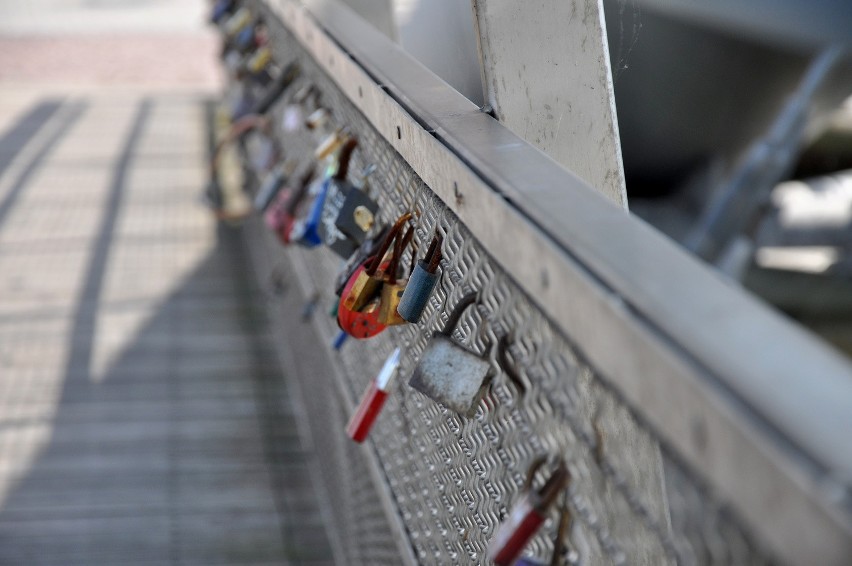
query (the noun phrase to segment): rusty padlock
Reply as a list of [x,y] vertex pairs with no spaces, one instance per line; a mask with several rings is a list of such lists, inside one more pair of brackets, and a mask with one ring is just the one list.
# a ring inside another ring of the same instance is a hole
[[370,258],[377,254],[391,227],[386,225],[368,237],[355,252],[346,261],[336,277],[334,285],[335,295],[341,297],[345,287],[357,268]]
[[564,462],[560,461],[555,470],[540,489],[533,489],[533,480],[536,473],[546,462],[546,457],[540,457],[535,460],[529,468],[521,499],[514,505],[505,522],[501,524],[488,547],[488,557],[498,566],[511,566],[527,544],[546,520],[548,511],[558,496],[566,487],[570,480],[570,475]]
[[402,254],[413,238],[414,228],[410,226],[404,236],[396,241],[391,263],[385,272],[381,293],[379,313],[379,322],[387,326],[401,325],[406,322],[397,312],[400,300],[406,286],[407,280],[401,281],[398,275]]
[[492,376],[490,361],[484,356],[471,352],[455,342],[451,336],[462,315],[467,308],[477,303],[477,293],[470,293],[462,298],[450,315],[446,324],[441,332],[435,332],[420,359],[409,382],[412,387],[436,401],[464,416],[472,416],[479,402],[484,395]]
[[361,399],[358,407],[346,427],[347,434],[354,442],[361,443],[366,439],[384,404],[389,392],[392,381],[397,372],[400,362],[401,350],[398,346],[385,362],[375,379],[371,381]]
[[383,279],[383,274],[380,270],[390,246],[395,241],[406,222],[411,219],[411,213],[406,213],[397,219],[393,227],[389,230],[376,254],[368,258],[355,270],[347,283],[341,296],[340,308],[350,311],[359,311],[370,301],[379,296]]
[[379,321],[381,294],[381,290],[392,263],[396,263],[393,256],[389,259],[384,259],[391,244],[395,242],[405,224],[412,216],[409,212],[400,217],[388,233],[377,253],[366,260],[356,268],[343,290],[338,307],[338,324],[341,329],[357,339],[364,339],[372,337],[384,331],[387,326]]
[[442,256],[441,250],[442,238],[440,234],[436,232],[424,258],[417,262],[410,276],[400,299],[397,311],[400,317],[408,322],[415,323],[419,321],[439,279],[438,269]]

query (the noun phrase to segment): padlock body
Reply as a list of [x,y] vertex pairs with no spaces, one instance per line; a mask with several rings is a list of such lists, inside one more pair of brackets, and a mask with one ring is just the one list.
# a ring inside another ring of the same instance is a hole
[[291,233],[291,240],[307,247],[316,247],[322,243],[318,230],[321,219],[321,215],[328,185],[328,180],[322,180],[316,182],[311,188],[309,192],[314,197],[308,206],[308,211],[305,217],[300,219],[295,222]]
[[380,390],[375,380],[372,380],[367,389],[362,397],[358,407],[349,422],[346,429],[347,434],[354,442],[361,443],[366,439],[384,404],[388,395],[387,391]]
[[211,19],[212,23],[218,23],[231,14],[233,9],[233,0],[219,0],[215,5],[212,12]]
[[[344,288],[338,307],[338,324],[341,329],[351,336],[357,339],[364,339],[373,337],[386,329],[386,325],[379,322],[379,305],[382,280],[378,277],[371,277],[366,274],[366,266],[373,258],[368,258],[357,268]],[[378,267],[380,271],[386,269],[387,261]]]
[[270,48],[266,46],[262,46],[256,50],[254,54],[250,56],[246,63],[247,70],[254,74],[259,73],[265,69],[271,61],[272,57],[272,53]]
[[374,299],[358,311],[353,311],[347,310],[341,307],[338,308],[338,324],[340,328],[350,336],[357,339],[366,339],[374,337],[385,330],[386,326],[380,323],[378,319],[379,309],[379,303],[378,299]]
[[386,283],[382,286],[381,293],[379,320],[382,324],[389,326],[404,324],[406,322],[397,312],[397,307],[405,288],[405,284],[392,284]]
[[318,232],[324,244],[339,256],[344,259],[351,257],[362,241],[353,240],[337,226],[337,219],[342,208],[345,204],[352,188],[346,184],[331,178],[329,182],[326,196],[321,216],[321,222],[318,228]]
[[363,243],[371,226],[361,226],[356,219],[356,210],[360,208],[374,216],[378,210],[378,204],[367,196],[361,189],[340,182],[339,190],[345,197],[339,207],[332,212],[334,223],[338,230],[359,245]]
[[247,7],[242,7],[234,13],[225,21],[223,30],[227,36],[233,36],[239,33],[242,29],[250,24],[252,19],[251,11]]
[[340,307],[347,310],[354,311],[359,311],[370,301],[376,297],[380,292],[380,287],[383,281],[378,277],[372,277],[366,274],[366,264],[371,260],[368,259],[354,272],[344,289],[341,295]]
[[409,383],[412,387],[436,401],[464,416],[472,416],[490,381],[490,365],[487,359],[469,351],[457,344],[450,337],[436,332],[432,338],[416,367]]
[[253,27],[248,26],[239,31],[234,40],[234,47],[242,52],[246,52],[255,46],[255,31]]
[[511,566],[532,537],[545,521],[545,516],[537,510],[534,501],[535,497],[527,492],[514,507],[507,519],[498,529],[496,535],[488,545],[488,557],[498,566]]
[[397,311],[401,318],[408,322],[415,323],[419,322],[437,283],[439,278],[439,273],[429,273],[427,270],[427,264],[423,261],[419,261],[416,265],[409,279],[398,305]]

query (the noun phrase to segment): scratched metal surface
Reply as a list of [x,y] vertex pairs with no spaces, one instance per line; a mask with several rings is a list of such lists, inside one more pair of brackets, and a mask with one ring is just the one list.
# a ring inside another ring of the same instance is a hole
[[[377,165],[369,183],[380,205],[382,221],[391,222],[406,210],[418,211],[415,243],[424,250],[436,228],[444,235],[442,278],[419,324],[394,328],[369,341],[349,340],[338,354],[329,347],[338,327],[326,313],[333,300],[333,282],[341,262],[327,250],[285,249],[254,219],[246,229],[250,245],[262,247],[265,259],[259,271],[262,284],[270,285],[275,271],[290,284],[298,280],[306,293],[318,292],[321,300],[313,320],[341,371],[328,376],[299,375],[307,413],[322,462],[323,481],[335,506],[332,522],[348,564],[397,564],[401,560],[388,523],[398,518],[384,513],[364,459],[364,450],[374,450],[402,526],[416,560],[424,564],[484,564],[484,551],[501,520],[519,496],[529,463],[541,454],[565,458],[573,477],[565,499],[573,518],[565,564],[763,564],[769,562],[738,523],[633,414],[631,410],[572,349],[570,336],[560,335],[481,246],[314,63],[285,28],[269,17],[272,43],[278,61],[299,60],[302,76],[273,109],[275,124],[280,124],[288,98],[303,85],[313,83],[321,93],[321,105],[332,111],[334,125],[348,127],[360,140],[349,171],[355,174],[368,164]],[[480,292],[481,308],[468,310],[454,334],[460,343],[477,352],[488,354],[497,376],[473,418],[460,418],[409,387],[407,381],[432,332],[442,327],[452,306],[471,289]],[[357,447],[342,433],[352,407],[395,346],[403,345],[403,359],[392,393],[371,435],[371,447]],[[491,348],[506,333],[511,337],[510,356],[527,386],[523,396],[501,371]],[[320,138],[306,131],[286,135],[276,128],[287,157],[307,161]],[[524,553],[549,560],[555,528],[555,512]]]

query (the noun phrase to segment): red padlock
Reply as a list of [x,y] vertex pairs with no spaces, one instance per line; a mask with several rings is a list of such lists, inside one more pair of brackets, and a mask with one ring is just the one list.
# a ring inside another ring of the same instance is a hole
[[268,228],[277,234],[282,243],[286,245],[290,243],[290,234],[297,218],[299,206],[304,200],[316,170],[311,166],[299,180],[296,188],[283,188],[276,197],[273,203],[269,206],[264,214],[264,219]]
[[[344,332],[357,339],[366,339],[377,335],[386,329],[386,325],[379,323],[379,310],[380,295],[369,300],[367,304],[358,311],[344,306],[344,300],[340,301],[338,308],[338,325]],[[365,273],[374,258],[370,257],[355,270],[344,288],[341,298],[351,296],[359,277]],[[388,268],[390,261],[384,261],[379,269],[380,272]]]
[[528,542],[546,520],[547,511],[570,480],[570,474],[562,461],[540,490],[532,490],[532,481],[536,471],[545,463],[545,458],[539,458],[531,465],[525,486],[525,493],[513,508],[505,522],[501,525],[488,547],[488,556],[498,566],[512,566]]
[[354,442],[361,443],[366,439],[383,406],[388,395],[389,389],[400,363],[401,348],[396,348],[384,364],[376,378],[371,381],[361,400],[359,405],[349,422],[346,429],[347,434]]
[[387,273],[398,268],[402,247],[396,245],[392,256],[388,261],[384,258],[391,245],[399,236],[405,224],[412,216],[407,212],[398,219],[385,238],[376,255],[369,258],[355,269],[344,287],[338,307],[338,322],[340,329],[356,339],[365,339],[375,336],[386,329],[386,325],[380,322],[381,290]]

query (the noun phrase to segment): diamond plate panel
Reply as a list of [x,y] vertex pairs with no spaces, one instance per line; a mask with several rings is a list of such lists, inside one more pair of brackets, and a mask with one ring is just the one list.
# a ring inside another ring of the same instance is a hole
[[[348,127],[360,140],[349,170],[355,173],[372,163],[377,169],[369,178],[383,221],[390,222],[408,209],[418,213],[415,244],[423,250],[437,229],[444,237],[442,276],[419,324],[393,328],[376,338],[361,342],[349,340],[338,353],[328,346],[337,332],[336,323],[324,314],[333,303],[333,282],[341,262],[327,250],[283,249],[256,219],[246,229],[250,245],[264,248],[263,283],[270,285],[273,269],[292,285],[297,281],[321,298],[314,320],[341,371],[330,376],[299,376],[322,462],[323,480],[335,505],[334,527],[348,564],[397,564],[401,560],[388,523],[399,519],[416,561],[425,564],[483,564],[486,545],[520,493],[528,466],[539,454],[565,458],[573,477],[564,499],[573,516],[564,564],[760,564],[769,563],[737,521],[634,414],[632,410],[572,348],[571,337],[560,334],[457,219],[308,56],[289,32],[269,15],[272,43],[279,61],[299,60],[303,73],[298,82],[273,109],[274,124],[281,124],[286,99],[304,85],[315,84],[336,125]],[[473,418],[463,419],[410,388],[407,382],[433,331],[440,329],[458,299],[473,290],[480,292],[481,307],[466,312],[453,335],[461,345],[488,356],[497,376]],[[396,345],[404,346],[400,372],[367,448],[356,447],[343,433],[349,411]],[[373,450],[399,516],[387,517],[379,501],[362,450]],[[319,139],[308,132],[284,135],[278,130],[286,158],[308,161]],[[527,387],[523,395],[500,370],[494,347],[505,334],[510,337],[509,357]],[[549,560],[556,528],[555,512],[526,550],[525,554]]]

